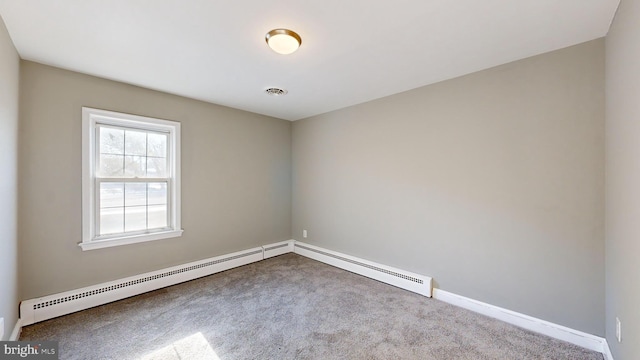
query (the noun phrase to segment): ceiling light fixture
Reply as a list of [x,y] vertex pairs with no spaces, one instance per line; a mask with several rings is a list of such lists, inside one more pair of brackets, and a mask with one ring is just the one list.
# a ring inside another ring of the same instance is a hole
[[265,36],[265,40],[271,49],[276,52],[280,54],[290,54],[294,52],[298,49],[301,44],[301,37],[295,32],[291,30],[285,29],[275,29],[268,32]]

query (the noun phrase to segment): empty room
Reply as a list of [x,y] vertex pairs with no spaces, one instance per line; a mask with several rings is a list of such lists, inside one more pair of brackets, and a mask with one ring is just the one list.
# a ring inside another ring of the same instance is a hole
[[334,1],[112,0],[0,0],[0,355],[0,359],[580,359],[629,360],[640,359],[640,195],[640,71],[640,0]]

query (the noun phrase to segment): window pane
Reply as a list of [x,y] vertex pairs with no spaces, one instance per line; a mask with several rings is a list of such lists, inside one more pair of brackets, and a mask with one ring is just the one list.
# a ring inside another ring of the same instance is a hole
[[146,206],[135,206],[131,207],[125,207],[125,231],[133,231],[144,230],[147,228],[146,219]]
[[146,157],[138,156],[125,156],[125,164],[124,173],[126,177],[146,177]]
[[100,209],[100,224],[99,235],[113,234],[118,233],[122,233],[124,230],[124,208],[120,207],[116,208],[106,208]]
[[148,183],[148,205],[159,205],[168,203],[167,198],[167,183]]
[[151,229],[163,228],[167,227],[168,223],[167,214],[167,205],[154,205],[148,207],[148,228]]
[[120,129],[116,129],[104,127],[99,127],[99,140],[100,144],[99,148],[99,152],[103,154],[124,154],[124,130]]
[[147,183],[127,183],[125,186],[125,204],[127,207],[132,206],[143,206],[147,204]]
[[166,158],[167,144],[167,134],[152,133],[148,133],[147,156],[159,157]]
[[111,183],[102,182],[100,185],[100,208],[119,207],[124,206],[124,183]]
[[146,155],[146,143],[147,133],[143,131],[127,130],[125,132],[125,155],[139,155],[143,156]]
[[167,177],[167,162],[166,158],[148,157],[147,160],[147,176],[150,177],[162,178]]
[[124,174],[124,156],[120,155],[108,155],[100,154],[100,162],[98,172],[98,176],[103,177],[122,177]]

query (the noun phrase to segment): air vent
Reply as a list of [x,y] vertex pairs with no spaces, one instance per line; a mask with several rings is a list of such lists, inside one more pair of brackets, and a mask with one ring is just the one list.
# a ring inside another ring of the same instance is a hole
[[269,95],[274,96],[283,96],[287,94],[288,92],[287,90],[278,88],[269,88],[264,91]]

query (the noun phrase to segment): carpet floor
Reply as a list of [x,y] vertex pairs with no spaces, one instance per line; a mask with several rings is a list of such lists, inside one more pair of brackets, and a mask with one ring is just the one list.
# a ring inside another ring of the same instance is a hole
[[241,359],[570,359],[604,359],[601,354],[535,333],[432,299],[391,286],[294,254],[280,256],[123,300],[24,327],[20,341],[58,340],[60,359],[230,360]]

